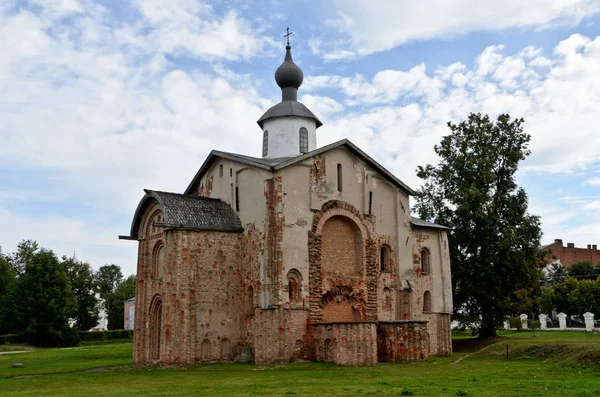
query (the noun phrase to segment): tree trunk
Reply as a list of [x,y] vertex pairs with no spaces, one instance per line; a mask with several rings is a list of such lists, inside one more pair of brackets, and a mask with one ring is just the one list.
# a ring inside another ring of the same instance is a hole
[[497,336],[496,329],[496,325],[493,316],[483,316],[479,330],[479,334],[478,339],[486,339],[492,337]]
[[496,330],[495,327],[487,327],[482,324],[482,326],[479,330],[479,333],[478,338],[481,339],[486,339],[492,337],[497,336]]

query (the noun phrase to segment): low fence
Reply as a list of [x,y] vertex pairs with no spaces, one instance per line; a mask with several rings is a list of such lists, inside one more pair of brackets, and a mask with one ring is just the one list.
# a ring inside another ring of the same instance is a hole
[[577,325],[569,324],[572,326],[567,326],[568,315],[564,313],[560,313],[557,315],[558,319],[558,326],[552,324],[549,326],[548,316],[545,314],[540,314],[538,317],[538,321],[533,320],[530,324],[527,314],[521,314],[519,317],[520,323],[520,327],[512,327],[509,321],[504,321],[504,329],[531,329],[533,328],[543,330],[570,330],[594,332],[600,331],[600,328],[595,328],[594,313],[588,312],[583,314],[584,322],[578,326]]

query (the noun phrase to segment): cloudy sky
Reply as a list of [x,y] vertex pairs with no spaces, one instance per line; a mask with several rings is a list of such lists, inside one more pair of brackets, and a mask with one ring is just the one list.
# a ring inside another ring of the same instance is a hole
[[600,2],[596,0],[419,0],[330,0],[308,1],[253,0],[204,1],[194,0],[0,0],[0,245],[5,253],[13,251],[20,239],[33,239],[61,255],[74,253],[97,268],[106,263],[119,263],[127,275],[135,272],[137,243],[117,240],[117,235],[128,233],[133,213],[146,188],[182,192],[212,148],[260,157],[261,131],[254,121],[281,97],[272,75],[283,59],[285,27],[291,27],[294,58],[306,74],[299,98],[323,120],[324,126],[318,130],[318,146],[348,137],[413,188],[417,188],[416,165],[437,162],[433,147],[447,131],[446,122],[463,120],[469,112],[506,113],[526,119],[525,129],[532,135],[532,154],[523,164],[518,178],[530,196],[530,211],[542,217],[545,243],[559,237],[578,246],[600,243]]

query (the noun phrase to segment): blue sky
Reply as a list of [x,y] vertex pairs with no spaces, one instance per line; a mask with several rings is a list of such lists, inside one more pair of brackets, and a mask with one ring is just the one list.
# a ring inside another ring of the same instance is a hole
[[436,162],[433,146],[447,133],[446,121],[462,121],[470,111],[525,117],[525,128],[532,136],[532,155],[523,163],[517,178],[530,195],[530,212],[542,216],[545,243],[557,238],[583,246],[600,243],[600,141],[597,125],[600,113],[600,3],[595,0],[480,0],[366,1],[350,0],[294,1],[102,0],[7,0],[0,2],[0,220],[0,244],[4,252],[12,252],[20,240],[30,238],[62,255],[75,253],[96,268],[108,262],[122,265],[125,274],[135,273],[137,244],[118,240],[116,235],[127,234],[135,208],[146,188],[182,192],[212,148],[260,156],[261,131],[254,121],[281,97],[272,75],[283,59],[285,27],[290,27],[294,59],[304,70],[305,80],[298,97],[325,122],[318,132],[318,146],[348,137],[413,188],[420,186],[415,174],[416,166]]

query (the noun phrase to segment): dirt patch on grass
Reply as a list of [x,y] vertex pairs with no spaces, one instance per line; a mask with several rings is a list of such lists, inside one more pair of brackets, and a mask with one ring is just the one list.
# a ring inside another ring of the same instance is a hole
[[498,336],[488,338],[484,339],[475,338],[463,339],[459,339],[453,340],[453,352],[466,352],[470,353],[472,352],[476,352],[488,346],[501,341],[505,340],[510,338]]
[[97,367],[99,368],[88,369],[90,370],[80,371],[83,373],[104,372],[109,372],[113,370],[111,368],[103,367]]
[[559,344],[561,345],[551,344],[536,344],[525,349],[521,355],[528,357],[526,358],[541,359],[545,359],[557,357],[567,357],[572,349],[572,347],[570,346]]
[[587,351],[583,353],[579,354],[574,357],[574,361],[581,365],[585,367],[600,367],[600,350],[594,350],[590,351]]

